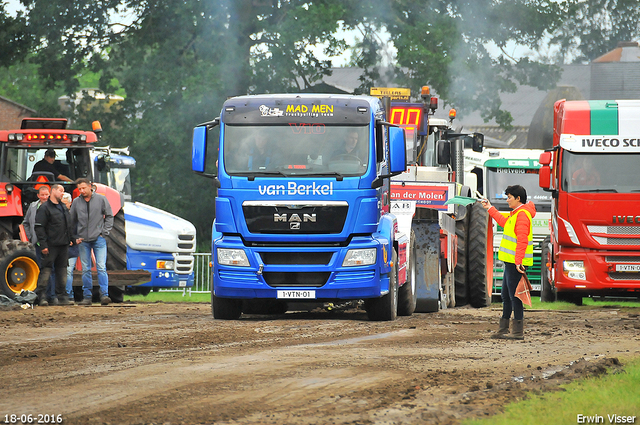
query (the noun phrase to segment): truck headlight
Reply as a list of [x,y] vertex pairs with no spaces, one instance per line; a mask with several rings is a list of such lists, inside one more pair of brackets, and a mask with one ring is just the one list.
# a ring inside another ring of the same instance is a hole
[[173,270],[174,268],[174,261],[172,260],[157,260],[156,264],[156,268],[162,270]]
[[368,249],[352,249],[348,251],[343,262],[342,266],[345,267],[355,266],[370,265],[375,264],[376,260],[376,248],[370,248]]
[[566,276],[573,279],[586,280],[586,275],[584,265],[584,261],[580,260],[565,260],[563,263],[563,270]]
[[219,265],[227,265],[245,267],[249,267],[250,265],[246,253],[243,249],[235,249],[217,248],[217,257]]

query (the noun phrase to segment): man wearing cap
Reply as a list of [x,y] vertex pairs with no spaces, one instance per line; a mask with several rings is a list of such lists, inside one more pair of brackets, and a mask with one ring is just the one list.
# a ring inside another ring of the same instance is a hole
[[71,182],[72,180],[68,177],[60,173],[53,164],[55,163],[56,154],[53,149],[46,149],[45,155],[43,159],[35,163],[33,170],[33,172],[51,172],[55,177],[55,181],[64,181]]

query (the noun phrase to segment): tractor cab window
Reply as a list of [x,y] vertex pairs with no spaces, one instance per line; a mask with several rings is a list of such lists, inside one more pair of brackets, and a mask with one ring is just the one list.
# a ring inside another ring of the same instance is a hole
[[[46,149],[39,149],[16,147],[7,147],[6,158],[2,174],[2,178],[6,181],[17,182],[27,182],[33,173],[35,164],[44,159]],[[54,151],[56,155],[52,165],[58,173],[67,176],[73,180],[80,177],[86,177],[91,175],[89,154],[88,149],[80,148],[55,148]]]

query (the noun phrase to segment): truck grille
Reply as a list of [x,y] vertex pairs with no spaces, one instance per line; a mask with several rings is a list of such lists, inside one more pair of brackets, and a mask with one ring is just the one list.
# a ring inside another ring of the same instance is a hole
[[195,235],[181,234],[183,235],[178,235],[178,247],[179,251],[183,252],[186,251],[191,252],[195,251]]
[[290,265],[294,264],[307,265],[327,265],[331,260],[333,253],[331,252],[261,252],[260,255],[265,265]]
[[640,263],[640,256],[605,256],[605,261],[608,263]]
[[263,276],[267,284],[272,287],[321,287],[325,285],[330,276],[331,272],[264,272]]
[[186,255],[174,254],[174,272],[177,274],[189,274],[193,272],[194,266],[194,259],[193,255]]
[[286,202],[262,203],[246,201],[242,206],[247,228],[251,233],[260,234],[337,234],[341,232],[344,226],[348,211],[348,204],[344,202],[336,202],[332,203],[308,201],[300,204],[294,204],[294,201]]
[[[640,236],[640,226],[608,226],[588,225],[587,230],[591,233],[594,240],[601,245],[620,246],[634,246],[640,244],[640,237],[636,238],[630,238],[627,236]],[[592,234],[598,234],[602,235],[605,234],[608,236],[595,236]]]
[[608,274],[611,279],[617,281],[640,281],[640,273],[636,273],[614,272],[610,272]]

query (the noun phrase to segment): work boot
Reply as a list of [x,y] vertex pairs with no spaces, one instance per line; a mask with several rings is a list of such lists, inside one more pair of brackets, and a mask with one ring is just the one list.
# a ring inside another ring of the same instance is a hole
[[41,297],[38,304],[40,306],[49,306],[49,302],[43,297]]
[[498,331],[492,334],[491,337],[493,339],[502,339],[505,334],[506,336],[509,332],[509,319],[501,318],[499,323],[499,327]]
[[91,298],[84,298],[83,300],[78,303],[78,305],[85,306],[90,306],[92,305],[92,301]]
[[69,300],[69,298],[65,296],[64,296],[63,296],[58,299],[58,305],[65,306],[74,304]]
[[56,306],[60,305],[58,298],[52,298],[50,302],[49,301],[49,305]]
[[107,296],[104,296],[100,298],[101,305],[107,305],[111,303],[111,299]]
[[523,320],[513,320],[512,322],[511,333],[505,336],[506,339],[519,340],[524,340]]

